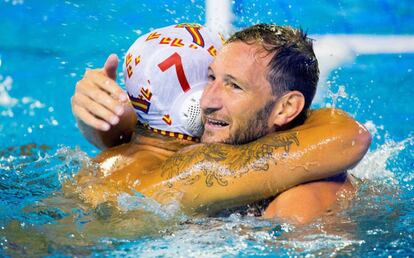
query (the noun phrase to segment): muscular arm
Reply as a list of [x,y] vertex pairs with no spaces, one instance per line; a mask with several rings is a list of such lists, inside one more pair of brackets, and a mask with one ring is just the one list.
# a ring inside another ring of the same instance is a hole
[[213,213],[222,209],[243,205],[259,200],[271,197],[293,186],[303,183],[332,176],[355,165],[364,155],[370,145],[370,135],[365,128],[340,110],[323,109],[313,111],[305,124],[290,130],[271,134],[249,144],[235,146],[222,144],[200,144],[185,148],[172,156],[154,173],[159,173],[162,180],[157,179],[149,174],[141,177],[142,184],[134,189],[163,203],[167,202],[174,198],[179,198],[183,208],[189,212],[195,213],[202,212]]

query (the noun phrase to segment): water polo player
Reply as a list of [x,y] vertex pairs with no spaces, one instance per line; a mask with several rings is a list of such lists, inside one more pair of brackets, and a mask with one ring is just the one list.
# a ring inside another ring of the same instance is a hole
[[[172,199],[179,201],[183,209],[192,213],[197,212],[213,213],[222,209],[242,205],[276,196],[280,192],[298,184],[332,176],[355,164],[364,154],[369,144],[369,134],[357,123],[341,111],[329,110],[313,111],[303,126],[281,132],[269,133],[261,138],[243,145],[213,144],[199,144],[183,148],[191,143],[190,138],[184,139],[184,135],[189,136],[200,128],[193,120],[191,108],[195,108],[194,100],[197,95],[198,87],[193,88],[190,74],[193,69],[184,65],[193,61],[182,58],[186,56],[191,59],[196,58],[193,54],[176,56],[173,44],[183,45],[180,50],[195,53],[189,43],[172,34],[163,35],[156,30],[140,38],[137,42],[146,42],[153,40],[155,49],[145,49],[145,54],[150,51],[157,53],[160,46],[167,45],[169,50],[158,51],[163,54],[154,54],[148,63],[144,63],[144,55],[127,53],[125,67],[129,92],[134,107],[139,110],[139,118],[147,127],[136,129],[136,136],[131,143],[107,150],[95,159],[100,165],[99,182],[79,177],[79,183],[88,185],[82,195],[85,200],[95,205],[103,201],[116,201],[116,196],[122,192],[132,193],[137,191],[162,203],[166,203]],[[203,112],[220,110],[223,95],[235,91],[240,94],[228,99],[226,105],[244,96],[240,88],[233,87],[226,72],[233,71],[242,77],[241,70],[254,75],[257,70],[256,78],[266,84],[267,64],[269,55],[257,55],[265,50],[259,40],[246,43],[237,40],[227,44],[211,67],[215,74],[209,84],[209,91],[203,95],[204,105]],[[73,103],[75,115],[82,121],[82,117],[77,110],[76,94],[84,92],[91,86],[102,89],[114,96],[121,94],[118,90],[108,89],[108,85],[119,87],[110,79],[108,65],[104,71],[100,70],[91,71],[79,82]],[[246,119],[253,114],[251,109],[260,107],[260,101],[271,98],[268,86],[263,86],[263,92],[259,91],[254,94],[263,97],[252,99],[251,106],[240,106],[238,112],[246,115]],[[156,94],[157,79],[147,79],[155,68],[158,76],[170,75],[168,79],[162,80],[163,91]],[[221,129],[231,128],[231,115],[224,121],[208,117],[209,121]],[[279,107],[286,108],[283,112],[290,112],[291,102],[286,102],[292,95],[301,96],[296,91],[280,98]],[[277,27],[283,37],[291,36],[292,28]],[[275,33],[274,28],[268,30],[264,26],[257,28],[251,27],[259,33]],[[188,34],[188,28],[173,26],[169,30],[180,30]],[[181,93],[172,98],[165,91],[177,92]],[[91,113],[100,118],[99,112],[90,108]],[[174,120],[181,124],[172,131]],[[95,100],[93,95],[90,99],[103,105],[103,100]],[[84,120],[79,127],[93,123]],[[270,217],[278,213],[274,210],[266,215]],[[298,193],[296,188],[283,193]],[[330,196],[336,194],[337,190],[327,191]],[[193,71],[206,75],[201,68]],[[133,78],[137,75],[138,85],[134,85]],[[210,46],[196,47],[208,51]],[[331,156],[336,153],[347,153],[342,156]],[[189,86],[184,82],[182,71],[185,75]],[[299,203],[304,196],[292,194],[301,197],[294,203]],[[146,70],[140,64],[150,64]],[[181,98],[180,94],[187,94],[189,98]],[[221,81],[223,73],[227,81]],[[152,105],[156,106],[152,114],[151,110]],[[292,207],[285,204],[277,207]],[[100,128],[91,126],[93,131]],[[301,215],[306,216],[306,208]],[[243,128],[247,131],[253,128]],[[216,94],[212,94],[212,88]]]

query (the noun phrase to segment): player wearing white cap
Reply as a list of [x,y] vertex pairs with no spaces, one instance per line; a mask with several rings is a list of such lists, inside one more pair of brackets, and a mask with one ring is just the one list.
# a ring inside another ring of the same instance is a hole
[[[116,145],[121,136],[124,141],[135,126],[133,107],[137,113],[140,124],[131,143],[107,150],[95,159],[100,164],[99,179],[91,183],[86,171],[79,176],[79,186],[86,186],[81,194],[85,200],[95,205],[104,201],[115,201],[118,193],[138,191],[163,203],[176,199],[180,201],[183,209],[190,212],[202,212],[213,213],[222,209],[246,204],[271,197],[290,187],[309,181],[332,176],[356,163],[367,149],[369,142],[369,134],[353,120],[341,112],[329,110],[314,111],[303,126],[283,132],[270,134],[257,141],[242,145],[202,144],[182,149],[200,135],[198,100],[207,78],[207,69],[220,44],[219,38],[198,25],[185,24],[158,29],[139,38],[127,53],[124,65],[124,76],[132,105],[124,104],[123,112],[118,112],[120,89],[115,82],[109,79],[116,61],[111,57],[105,69],[88,72],[78,86],[72,102],[72,106],[80,127],[89,140],[101,147]],[[226,128],[229,124],[216,119],[209,130]],[[331,154],[346,151],[346,158],[336,159],[327,159]],[[273,210],[267,217],[277,214]],[[109,131],[109,124],[113,125]]]
[[138,116],[138,120],[148,128],[161,134],[166,134],[184,139],[197,139],[203,133],[199,103],[203,91],[208,82],[207,68],[222,45],[220,37],[207,29],[197,24],[180,24],[158,29],[139,38],[128,50],[123,67],[125,82],[130,100]]

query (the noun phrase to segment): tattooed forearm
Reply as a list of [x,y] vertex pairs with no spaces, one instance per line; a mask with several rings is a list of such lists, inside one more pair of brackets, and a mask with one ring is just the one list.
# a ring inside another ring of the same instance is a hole
[[167,185],[172,188],[174,182],[181,181],[187,184],[192,184],[204,178],[206,186],[212,186],[216,183],[222,186],[228,186],[227,177],[239,177],[247,173],[252,170],[259,171],[268,171],[271,160],[276,166],[277,160],[287,157],[290,151],[292,145],[299,146],[298,132],[290,132],[292,133],[273,134],[269,135],[249,144],[235,146],[223,144],[203,144],[192,147],[175,154],[166,161],[162,166],[162,177],[168,180]]

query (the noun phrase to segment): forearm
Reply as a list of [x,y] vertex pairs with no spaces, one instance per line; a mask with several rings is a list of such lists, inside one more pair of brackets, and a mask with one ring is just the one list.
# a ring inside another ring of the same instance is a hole
[[[345,114],[337,111],[323,110],[325,119],[310,117],[308,122],[304,125],[282,133],[274,133],[248,144],[235,146],[220,144],[199,145],[182,151],[174,155],[164,163],[161,169],[161,174],[165,181],[140,189],[144,194],[157,197],[157,192],[168,190],[182,195],[181,203],[186,210],[214,212],[221,209],[245,204],[273,196],[295,185],[327,177],[332,176],[356,164],[362,157],[369,145],[370,137],[368,132],[356,122]],[[162,197],[158,197],[161,202]]]

